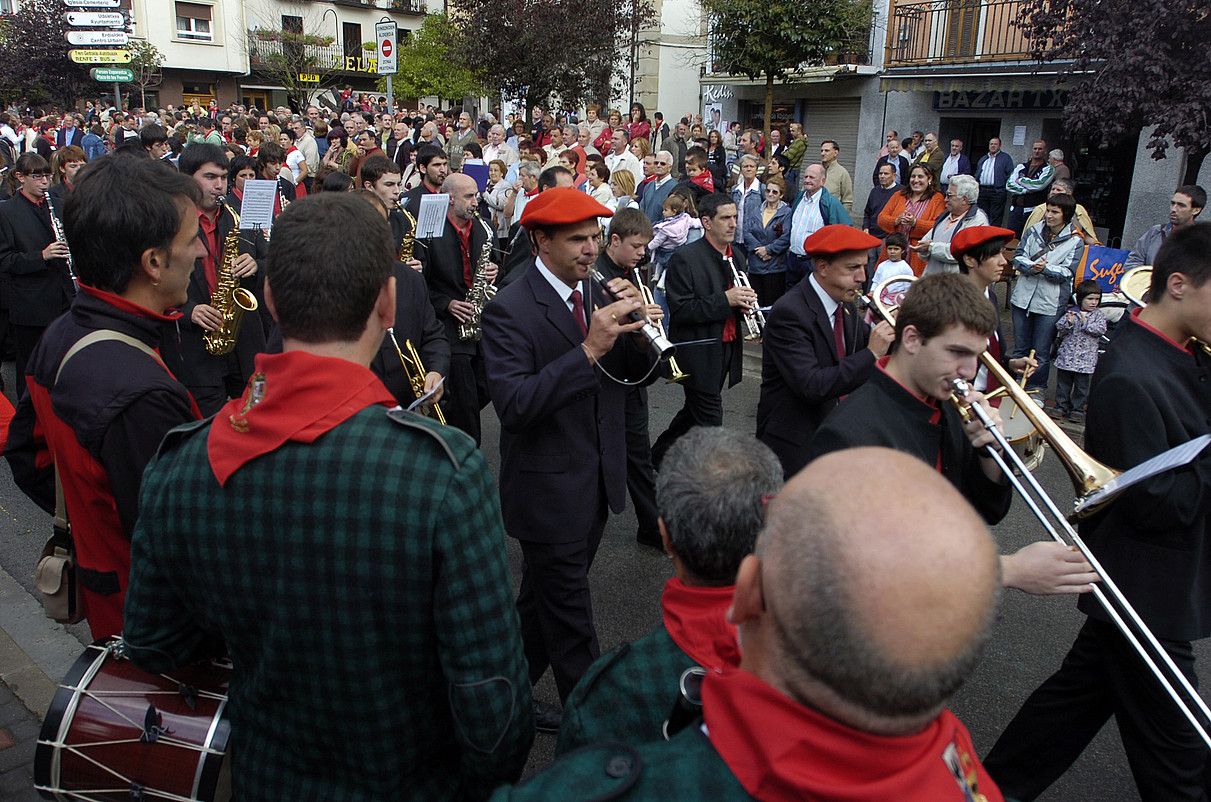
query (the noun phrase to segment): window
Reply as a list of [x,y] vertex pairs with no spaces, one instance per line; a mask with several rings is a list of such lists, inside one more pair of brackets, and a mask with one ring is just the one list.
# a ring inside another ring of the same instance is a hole
[[12,14],[15,12],[13,0],[0,0],[0,14]]
[[176,2],[176,16],[177,38],[195,41],[213,41],[212,22],[213,6],[198,3]]
[[357,59],[363,55],[362,46],[361,24],[344,22],[342,27],[343,55],[347,58],[351,57]]

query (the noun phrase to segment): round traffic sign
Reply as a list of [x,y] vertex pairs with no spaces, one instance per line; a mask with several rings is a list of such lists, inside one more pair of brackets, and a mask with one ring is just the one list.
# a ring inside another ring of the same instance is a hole
[[392,55],[393,47],[392,43],[390,39],[383,39],[381,46],[381,51],[384,57],[388,57],[388,58]]

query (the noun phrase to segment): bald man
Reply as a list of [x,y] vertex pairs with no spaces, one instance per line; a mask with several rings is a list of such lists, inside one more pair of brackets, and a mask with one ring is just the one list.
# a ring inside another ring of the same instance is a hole
[[[490,229],[477,217],[478,189],[475,179],[460,173],[452,173],[441,183],[440,192],[450,194],[450,204],[441,236],[419,241],[414,253],[420,261],[437,318],[444,326],[450,346],[450,366],[445,385],[447,422],[472,436],[478,445],[481,436],[480,413],[489,401],[481,344],[476,340],[465,340],[460,337],[460,326],[473,318],[474,308],[466,299],[484,246],[492,241]],[[490,283],[496,280],[497,265],[489,262],[486,274]]]
[[[517,787],[498,790],[492,801],[590,797],[633,800],[802,799],[829,801],[864,799],[1003,800],[980,764],[965,726],[944,706],[977,663],[989,636],[1000,590],[996,547],[979,516],[943,478],[913,457],[885,449],[865,448],[831,454],[806,467],[772,501],[754,553],[741,562],[730,614],[743,651],[739,668],[709,673],[700,687],[703,718],[662,740],[635,747],[610,743],[582,749]],[[835,489],[863,485],[877,474],[896,505],[857,506]]]

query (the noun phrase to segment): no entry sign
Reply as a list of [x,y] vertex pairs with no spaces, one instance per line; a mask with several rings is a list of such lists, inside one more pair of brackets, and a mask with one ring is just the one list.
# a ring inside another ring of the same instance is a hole
[[393,20],[376,23],[375,29],[378,46],[377,73],[381,75],[392,75],[397,73],[397,25]]

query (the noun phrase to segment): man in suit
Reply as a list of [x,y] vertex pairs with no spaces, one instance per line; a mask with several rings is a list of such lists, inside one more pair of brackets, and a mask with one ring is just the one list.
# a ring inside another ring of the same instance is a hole
[[956,175],[971,175],[972,171],[970,162],[963,150],[964,143],[959,138],[951,139],[949,152],[942,164],[939,176],[939,183],[940,191],[945,194],[951,178]]
[[880,240],[844,225],[829,225],[809,237],[805,247],[816,263],[814,272],[775,303],[768,316],[763,345],[762,383],[757,412],[757,437],[774,451],[789,479],[808,462],[808,446],[817,427],[843,396],[860,387],[872,373],[876,360],[886,354],[895,334],[892,326],[881,320],[872,331],[852,305],[864,287],[869,250],[878,246]]
[[12,169],[19,191],[8,201],[0,205],[0,270],[6,278],[10,315],[9,319],[17,361],[16,382],[18,397],[24,392],[26,365],[47,326],[70,306],[75,291],[66,260],[69,255],[68,245],[58,241],[55,235],[46,198],[51,177],[49,163],[36,153],[25,153],[17,160]]
[[[587,578],[609,511],[624,509],[626,466],[624,410],[626,388],[613,379],[638,380],[652,371],[652,358],[624,335],[642,326],[627,316],[645,311],[636,286],[621,278],[609,280],[610,298],[586,279],[598,256],[599,218],[612,216],[610,210],[573,188],[555,188],[541,194],[527,206],[522,222],[534,241],[536,267],[502,290],[485,309],[483,346],[490,392],[501,421],[500,499],[507,533],[520,541],[523,558],[522,581],[517,603],[532,684],[551,667],[560,698],[564,700],[599,653]],[[546,706],[538,710],[539,730],[555,731],[560,714]]]
[[406,122],[397,120],[392,127],[392,135],[386,142],[384,152],[398,167],[402,176],[412,162],[413,145],[411,139],[411,133]]
[[877,160],[872,179],[874,186],[880,186],[879,169],[885,164],[891,165],[895,180],[894,184],[903,185],[908,178],[910,166],[909,160],[904,156],[900,142],[889,138],[887,146],[887,154],[882,156]]
[[[198,231],[205,248],[205,255],[197,259],[188,288],[188,300],[179,308],[184,317],[162,328],[161,353],[168,367],[193,395],[204,416],[213,414],[230,398],[240,396],[253,370],[255,355],[265,350],[265,332],[256,314],[248,313],[240,328],[235,348],[226,355],[213,355],[205,349],[204,335],[219,329],[224,323],[221,313],[212,304],[219,273],[229,255],[226,251],[228,236],[237,224],[229,207],[218,200],[227,193],[228,158],[219,147],[205,143],[196,143],[183,150],[179,166],[180,172],[196,180],[202,194],[197,213]],[[241,286],[261,296],[256,257],[261,238],[252,232],[240,233],[232,271]],[[258,154],[258,160],[270,143],[264,143]]]
[[[473,320],[475,309],[467,298],[484,247],[491,242],[490,230],[476,214],[478,189],[474,179],[460,173],[447,175],[439,190],[450,195],[450,204],[441,236],[418,240],[415,253],[421,264],[435,313],[445,329],[451,352],[450,367],[446,382],[446,414],[449,424],[460,428],[479,443],[481,435],[480,414],[489,401],[484,368],[483,339],[462,339],[459,327]],[[489,261],[485,274],[489,284],[496,282],[498,266]]]
[[174,430],[144,475],[139,520],[131,542],[132,564],[124,633],[132,662],[145,670],[169,672],[202,659],[228,654],[234,663],[228,705],[240,725],[231,736],[232,791],[241,798],[280,802],[314,798],[414,798],[444,802],[483,798],[498,784],[518,778],[533,738],[530,698],[516,614],[512,610],[502,524],[489,466],[467,436],[414,414],[387,411],[396,401],[368,367],[396,313],[389,227],[363,200],[344,193],[323,193],[295,203],[284,213],[267,262],[269,297],[282,330],[285,352],[257,357],[258,381],[211,420]]
[[737,220],[736,202],[725,193],[714,193],[704,197],[698,207],[705,236],[674,251],[666,271],[666,293],[670,311],[669,336],[674,342],[707,341],[688,346],[677,353],[678,363],[689,376],[682,386],[685,397],[683,406],[653,446],[653,461],[658,469],[664,453],[679,437],[695,425],[720,426],[723,420],[721,392],[725,379],[731,387],[742,380],[743,313],[757,305],[756,292],[749,287],[734,285],[732,266],[741,271],[747,266],[744,256],[733,249]]
[[973,173],[981,185],[977,205],[987,214],[990,225],[999,226],[1003,222],[1008,194],[1005,185],[1014,169],[1013,159],[1001,149],[1001,139],[995,135],[989,140],[987,153],[979,159]]
[[81,147],[84,133],[77,125],[77,120],[74,114],[66,114],[63,119],[61,126],[56,135],[56,148],[60,149],[67,146],[74,146]]
[[[1206,799],[1206,749],[1203,742],[1099,604],[1086,595],[1077,606],[1088,617],[1060,668],[1029,697],[988,755],[988,769],[1011,798],[1033,800],[1067,770],[1111,716],[1115,717],[1140,797],[1147,800]],[[1173,231],[1155,257],[1148,306],[1130,314],[1096,368],[1088,405],[1086,447],[1090,455],[1116,469],[1124,470],[1211,431],[1206,412],[1211,406],[1211,365],[1191,338],[1211,342],[1211,261],[1211,224],[1195,223]],[[1080,534],[1180,670],[1197,687],[1193,641],[1211,635],[1211,570],[1205,557],[1211,532],[1211,451],[1205,451],[1190,464],[1128,488],[1099,515],[1081,522]]]

